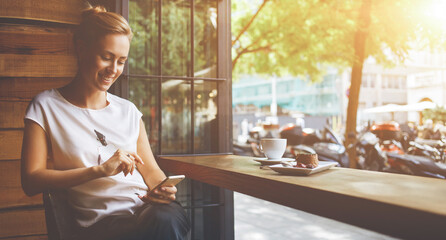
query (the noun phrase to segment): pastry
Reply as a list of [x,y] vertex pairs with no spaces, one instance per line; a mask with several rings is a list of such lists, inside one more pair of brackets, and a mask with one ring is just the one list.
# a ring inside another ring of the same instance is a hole
[[316,168],[318,165],[318,158],[317,154],[297,154],[296,159],[296,167],[307,168]]

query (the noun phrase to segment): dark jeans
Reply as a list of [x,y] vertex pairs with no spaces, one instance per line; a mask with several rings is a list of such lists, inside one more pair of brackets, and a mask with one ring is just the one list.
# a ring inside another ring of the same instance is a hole
[[80,229],[75,239],[116,240],[179,240],[186,239],[190,228],[190,224],[185,212],[181,205],[177,202],[173,202],[169,204],[145,204],[133,215],[115,215],[109,216],[101,220],[89,227]]

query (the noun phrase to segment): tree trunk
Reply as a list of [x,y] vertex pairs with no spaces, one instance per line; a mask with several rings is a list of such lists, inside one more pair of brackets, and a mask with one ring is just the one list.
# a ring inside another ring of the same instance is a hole
[[[362,77],[362,72],[365,55],[366,40],[370,23],[371,0],[362,0],[362,4],[360,10],[358,18],[358,29],[355,35],[354,43],[355,57],[352,68],[351,77],[351,83],[349,93],[349,98],[347,110],[347,116],[345,138],[346,139],[345,144],[346,147],[350,146],[356,142],[356,133],[357,113],[359,100],[359,96]],[[357,168],[356,148],[352,148],[348,150],[348,154],[350,161],[350,168]]]

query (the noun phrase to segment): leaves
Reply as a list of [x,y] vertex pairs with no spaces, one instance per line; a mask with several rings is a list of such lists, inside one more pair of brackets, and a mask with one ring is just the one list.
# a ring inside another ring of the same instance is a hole
[[[361,1],[345,0],[330,1],[314,0],[270,0],[246,1],[239,0],[232,2],[233,57],[233,70],[234,80],[240,74],[248,73],[307,76],[315,82],[324,74],[324,70],[327,65],[344,68],[352,65],[354,60],[354,47],[353,42],[354,36],[358,29],[359,9]],[[390,66],[405,62],[409,51],[415,47],[415,42],[431,49],[446,46],[446,29],[439,24],[433,24],[425,10],[427,5],[434,0],[374,0],[372,3],[370,28],[364,30],[369,32],[366,44],[365,57],[372,56],[380,63]]]
[[431,119],[434,123],[443,122],[441,123],[446,123],[446,109],[442,106],[437,106],[433,109],[426,109],[422,112],[423,114],[423,120],[426,120]]

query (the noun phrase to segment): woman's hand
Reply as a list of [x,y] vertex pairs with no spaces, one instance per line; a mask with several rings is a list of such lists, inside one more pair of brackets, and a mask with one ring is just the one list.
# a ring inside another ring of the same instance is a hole
[[151,194],[147,194],[143,196],[139,196],[142,201],[150,203],[155,203],[168,204],[175,200],[176,198],[175,193],[176,195],[177,189],[175,186],[164,186],[162,187],[154,190]]
[[135,153],[129,153],[119,149],[114,153],[114,155],[101,165],[102,170],[106,177],[107,176],[112,176],[117,174],[121,172],[123,172],[126,177],[128,173],[132,174],[135,169],[137,163],[144,165],[144,163],[140,157]]

